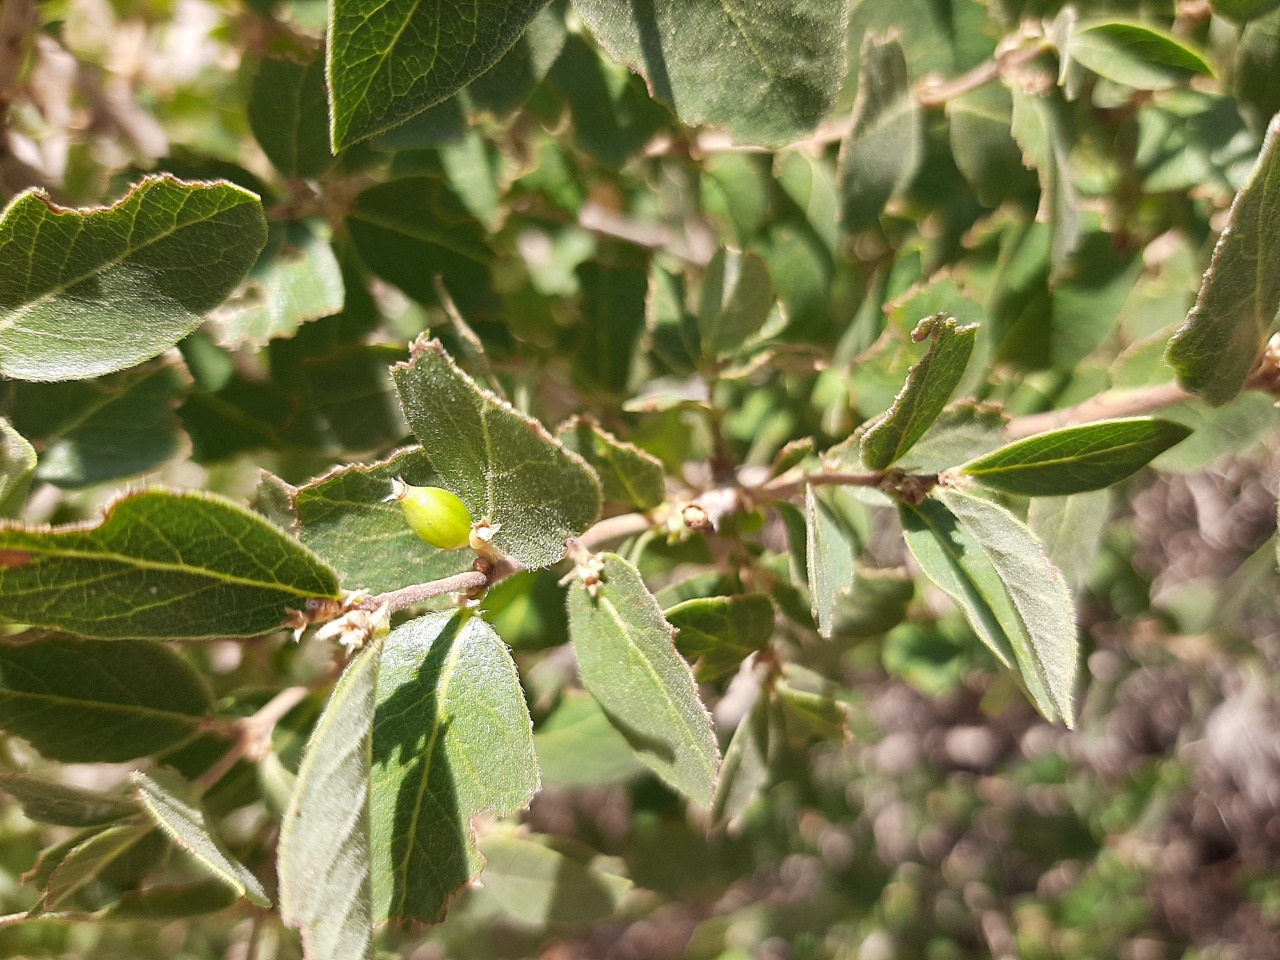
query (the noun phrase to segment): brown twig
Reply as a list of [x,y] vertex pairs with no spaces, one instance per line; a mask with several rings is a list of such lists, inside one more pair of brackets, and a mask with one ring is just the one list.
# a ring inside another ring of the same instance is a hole
[[452,593],[471,593],[489,586],[499,578],[494,576],[494,571],[473,570],[437,580],[413,585],[367,598],[358,605],[359,609],[374,610],[386,604],[388,614]]
[[231,746],[223,756],[197,779],[196,784],[203,793],[217,783],[243,758],[259,763],[269,752],[271,736],[276,725],[310,694],[310,688],[303,686],[292,686],[280,691],[251,716],[237,722],[234,727],[235,738]]

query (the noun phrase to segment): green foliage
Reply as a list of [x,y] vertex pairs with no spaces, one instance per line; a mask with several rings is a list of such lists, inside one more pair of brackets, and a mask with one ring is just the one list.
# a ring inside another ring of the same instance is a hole
[[110,506],[99,524],[30,529],[14,524],[0,527],[0,590],[7,596],[6,615],[28,624],[98,638],[198,639],[225,636],[253,636],[282,626],[291,606],[302,607],[310,599],[337,595],[334,571],[299,543],[248,511],[218,497],[153,488],[123,497]]
[[443,484],[459,496],[476,519],[485,521],[494,529],[493,545],[517,562],[531,568],[553,563],[564,555],[564,539],[579,534],[599,515],[600,482],[583,459],[566,450],[540,425],[489,392],[481,390],[444,351],[438,340],[421,344],[412,360],[393,369],[393,376],[409,422]]
[[40,191],[29,191],[11,201],[0,215],[0,256],[7,266],[0,290],[0,374],[24,380],[62,380],[87,378],[130,367],[167,349],[194,330],[208,311],[219,304],[244,276],[266,241],[266,224],[258,196],[229,183],[187,183],[167,176],[146,179],[113,206],[85,212],[58,208]]
[[1064,5],[1003,0],[538,0],[510,3],[161,3],[7,2],[0,16],[0,648],[0,955],[349,957],[437,953],[465,960],[570,955],[873,957],[1256,955],[1279,898],[1264,745],[1275,732],[1273,437],[1277,372],[1280,14],[1274,3]]
[[1183,385],[1215,405],[1225,403],[1240,391],[1280,312],[1280,273],[1268,267],[1276,257],[1277,226],[1280,217],[1280,119],[1271,120],[1257,163],[1233,203],[1194,306],[1168,346],[1168,358]]
[[1169,448],[1190,435],[1191,429],[1175,422],[1149,418],[1102,421],[1051,431],[1005,446],[961,466],[961,473],[992,489],[1023,496],[1066,496],[1107,487],[1127,478]]
[[679,657],[673,642],[673,630],[635,568],[618,555],[605,554],[598,571],[590,570],[569,591],[569,636],[576,651],[584,687],[596,698],[610,723],[626,739],[641,760],[670,785],[701,805],[710,803],[720,758],[709,717],[698,697],[689,665]]

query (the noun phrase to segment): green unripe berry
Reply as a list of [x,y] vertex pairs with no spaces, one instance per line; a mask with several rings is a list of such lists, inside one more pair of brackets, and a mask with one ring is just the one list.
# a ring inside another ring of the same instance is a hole
[[412,486],[397,478],[392,481],[392,495],[386,499],[398,502],[411,529],[425,542],[440,549],[449,550],[468,545],[473,523],[471,515],[463,501],[454,494],[441,488]]

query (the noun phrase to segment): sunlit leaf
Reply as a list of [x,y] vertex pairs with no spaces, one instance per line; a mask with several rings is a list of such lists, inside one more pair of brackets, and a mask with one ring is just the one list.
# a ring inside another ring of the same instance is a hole
[[331,5],[328,38],[328,75],[331,103],[331,140],[336,149],[389,129],[447,98],[494,65],[511,47],[548,0],[489,0],[471,5],[403,0],[389,3],[370,0],[337,0]]
[[710,124],[727,128],[738,141],[775,147],[800,138],[817,126],[831,108],[843,77],[847,9],[844,3],[825,0],[764,0],[745,10],[719,0],[574,0],[574,8],[610,55],[644,74],[655,96],[672,105],[682,121],[689,125]]
[[97,638],[197,639],[232,636],[252,636],[281,628],[290,609],[301,609],[310,597],[336,597],[338,590],[335,573],[306,548],[257,515],[213,495],[155,488],[124,496],[111,504],[99,525],[48,527],[0,525],[0,593],[7,619]]
[[372,873],[375,919],[410,916],[430,923],[442,918],[450,896],[479,872],[484,862],[476,849],[471,820],[478,815],[510,816],[525,806],[540,785],[528,710],[510,652],[487,624],[465,611],[430,614],[398,627],[384,640],[373,732],[370,795],[373,858]]
[[1235,197],[1206,272],[1195,304],[1171,341],[1166,355],[1183,386],[1216,406],[1227,402],[1241,390],[1280,311],[1280,115],[1269,124],[1258,160],[1245,185]]
[[344,671],[310,737],[298,773],[295,788],[284,815],[278,851],[281,914],[286,923],[301,930],[307,960],[369,960],[373,957],[372,834],[370,819],[370,786],[373,726],[381,648],[381,641],[359,652]]
[[591,590],[580,580],[571,587],[569,595],[570,637],[577,653],[583,686],[594,695],[614,727],[626,738],[639,758],[669,785],[703,806],[711,801],[720,757],[707,711],[699,699],[690,668],[675,649],[672,629],[634,567],[619,556],[604,554],[598,582]]
[[266,240],[266,225],[259,197],[230,183],[187,183],[168,176],[146,178],[112,207],[72,210],[56,206],[44,193],[33,189],[17,196],[0,215],[0,339],[0,374],[24,380],[62,380],[88,378],[128,367],[163,352],[195,329],[247,273]]
[[437,340],[416,345],[412,361],[395,366],[392,373],[411,427],[431,460],[441,486],[460,497],[476,519],[487,519],[498,528],[492,543],[504,553],[528,568],[542,567],[563,558],[565,538],[579,535],[598,515],[601,493],[594,472],[580,457],[564,449],[542,426],[489,392],[483,390],[454,363]]
[[178,846],[189,853],[217,878],[257,905],[269,906],[270,902],[259,880],[242,864],[229,854],[210,832],[204,812],[196,801],[187,795],[190,790],[176,778],[134,772],[130,778],[136,789],[138,798],[152,818]]
[[1190,435],[1190,429],[1176,422],[1151,418],[1134,418],[1097,422],[1055,430],[1017,441],[971,461],[958,468],[959,472],[990,488],[1024,496],[1063,496],[1104,488],[1129,477],[1161,453]]

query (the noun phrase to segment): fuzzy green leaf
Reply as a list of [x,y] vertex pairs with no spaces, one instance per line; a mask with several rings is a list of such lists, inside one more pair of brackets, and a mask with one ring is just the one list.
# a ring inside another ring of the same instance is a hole
[[930,345],[924,358],[910,369],[906,382],[891,406],[863,435],[860,448],[863,463],[871,470],[884,470],[901,458],[925,433],[942,411],[963,376],[976,339],[977,325],[958,326],[954,318],[939,314],[920,322],[911,335],[917,343],[929,337]]
[[392,479],[399,478],[414,486],[435,486],[439,483],[424,452],[417,447],[404,450],[379,463],[340,467],[296,490],[292,499],[301,525],[300,540],[339,570],[345,586],[383,592],[469,570],[475,555],[467,550],[441,551],[423,542],[408,525],[399,504],[387,501]]
[[29,527],[0,523],[0,591],[6,619],[106,640],[127,637],[197,640],[219,637],[250,637],[281,628],[290,608],[301,609],[310,597],[337,597],[339,584],[333,571],[304,546],[252,512],[209,494],[185,493],[157,488],[126,495],[113,503],[97,526]]
[[569,634],[577,653],[583,686],[593,694],[616,729],[628,740],[638,757],[668,784],[701,805],[711,802],[720,758],[709,716],[698,696],[691,669],[675,649],[672,628],[634,566],[615,554],[604,554],[597,584],[590,590],[581,579],[569,589]]
[[136,789],[138,799],[152,818],[178,846],[189,853],[220,880],[258,906],[270,906],[270,901],[257,878],[246,867],[225,851],[221,844],[209,831],[204,812],[196,801],[189,796],[190,789],[176,778],[134,772],[130,779]]
[[617,438],[587,418],[575,418],[558,427],[557,438],[568,450],[580,455],[599,474],[605,501],[624,504],[642,511],[651,510],[663,503],[666,497],[664,471],[661,461],[637,447]]
[[599,480],[582,458],[564,449],[540,424],[475,384],[434,340],[416,345],[412,361],[394,366],[392,374],[409,423],[428,454],[442,486],[462,499],[475,519],[485,518],[499,527],[493,541],[495,547],[527,568],[546,566],[563,558],[565,539],[579,535],[598,516],[601,499]]
[[847,232],[865,230],[877,222],[887,202],[909,184],[916,174],[924,155],[924,134],[923,115],[912,90],[906,61],[901,44],[895,39],[879,41],[867,37],[863,47],[858,98],[849,132],[841,147],[840,180],[843,199],[841,219]]
[[330,6],[327,69],[331,102],[331,142],[335,150],[389,129],[448,98],[497,63],[546,4],[547,0],[482,0],[472,4],[411,0],[336,0]]
[[1280,312],[1280,116],[1275,116],[1268,127],[1257,163],[1233,202],[1194,306],[1168,346],[1166,358],[1176,371],[1181,385],[1217,406],[1233,398],[1243,386]]
[[171,347],[199,325],[204,314],[219,304],[246,274],[266,241],[266,223],[258,196],[226,182],[190,183],[163,176],[147,178],[112,207],[71,210],[56,206],[39,190],[19,194],[0,214],[0,350],[0,373],[21,380],[61,380],[89,378],[132,366]]
[[159,467],[182,453],[186,442],[179,431],[175,406],[191,387],[188,376],[174,365],[157,362],[89,382],[43,383],[14,383],[10,389],[15,426],[42,450],[36,477],[65,488],[78,488],[125,478]]
[[821,500],[815,487],[808,486],[805,493],[806,561],[811,610],[821,636],[831,638],[835,625],[835,613],[839,599],[849,594],[854,586],[855,558],[852,540],[829,506]]
[[726,822],[731,830],[738,826],[751,803],[763,792],[770,779],[769,763],[771,744],[770,715],[771,698],[762,694],[747,714],[739,723],[727,747],[711,812],[713,823]]
[[1028,513],[1028,526],[1043,546],[1050,561],[1061,570],[1068,587],[1073,590],[1085,585],[1103,545],[1103,540],[1111,515],[1111,493],[1105,489],[1066,497],[1046,497],[1033,500]]
[[172,748],[193,738],[212,709],[212,697],[201,676],[173,650],[145,640],[85,641],[56,638],[0,646],[0,730],[25,738],[45,757],[64,762],[120,762]]
[[126,798],[96,792],[65,784],[19,773],[0,774],[0,791],[8,794],[21,804],[24,815],[37,822],[73,827],[99,826],[130,817],[139,812],[138,806]]
[[154,827],[149,824],[129,823],[111,827],[90,836],[71,847],[52,870],[49,876],[40,910],[50,912],[70,904],[77,895],[140,849],[143,844],[154,832]]
[[585,691],[569,689],[559,704],[535,734],[535,744],[544,785],[564,787],[595,786],[624,781],[646,770],[627,742],[613,727],[595,699]]
[[247,115],[253,134],[276,169],[286,177],[317,177],[332,165],[334,158],[330,151],[328,107],[326,96],[323,58],[318,57],[306,64],[284,59],[266,59],[259,66],[254,78],[247,107]]
[[471,820],[478,815],[510,816],[526,806],[540,785],[528,710],[511,655],[492,628],[466,611],[429,614],[398,627],[384,640],[373,732],[370,793],[373,863],[372,873],[375,920],[406,916],[433,923],[442,917],[451,895],[478,874],[484,862],[476,849]]
[[372,834],[369,803],[373,728],[381,647],[381,641],[359,652],[343,672],[310,736],[282,825],[278,853],[278,865],[281,914],[285,922],[301,931],[308,960],[369,960],[373,957]]
[[[976,633],[1005,666],[1017,666],[1031,698],[1046,717],[1074,724],[1071,695],[1076,661],[1076,637],[1071,604],[1062,577],[1044,557],[1041,547],[1021,523],[993,503],[949,491],[946,503],[932,497],[917,506],[899,506],[906,543],[925,575],[955,601]],[[955,502],[963,517],[950,507]]]
[[37,460],[34,448],[5,418],[0,417],[0,518],[16,516],[23,508],[37,465]]
[[774,607],[766,594],[749,594],[740,596],[721,596],[690,599],[666,610],[663,615],[677,629],[676,646],[685,657],[697,661],[696,676],[700,682],[709,682],[733,672],[747,656],[762,649],[774,633]]
[[672,105],[683,122],[690,125],[709,124],[727,128],[738,142],[780,147],[811,132],[832,108],[845,71],[847,4],[828,0],[765,0],[746,6],[726,0],[574,0],[574,8],[611,56],[645,75],[655,96]]
[[1160,454],[1188,436],[1193,431],[1180,423],[1152,418],[1133,418],[1098,422],[1050,431],[1015,442],[964,464],[958,470],[990,488],[1021,496],[1062,496],[1105,488],[1130,476]]

